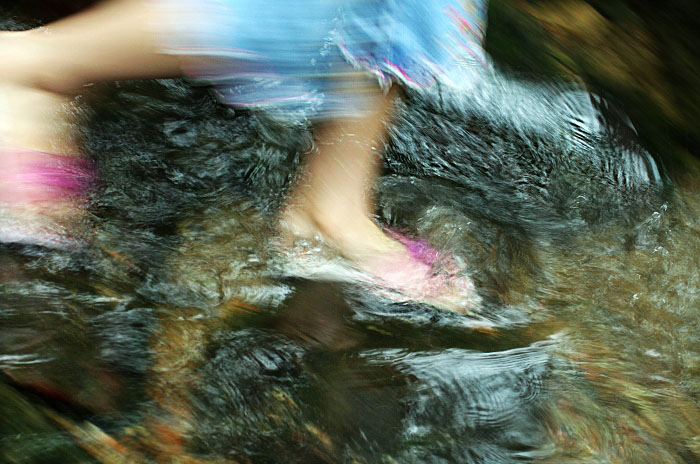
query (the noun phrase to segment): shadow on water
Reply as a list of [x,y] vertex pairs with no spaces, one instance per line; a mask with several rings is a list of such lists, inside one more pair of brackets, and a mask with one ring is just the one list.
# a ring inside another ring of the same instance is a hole
[[71,253],[5,246],[0,247],[0,460],[7,462],[172,462],[184,454],[203,462],[458,462],[462,463],[569,462],[696,462],[700,457],[698,272],[700,198],[695,190],[674,188],[663,169],[639,143],[625,116],[577,85],[528,83],[495,73],[466,95],[438,88],[428,96],[409,95],[400,106],[387,146],[386,171],[380,183],[378,216],[389,225],[409,231],[466,260],[483,305],[469,317],[418,305],[390,303],[362,287],[339,283],[286,278],[274,248],[275,214],[301,157],[314,143],[303,123],[280,125],[254,113],[240,113],[218,106],[206,91],[175,81],[119,84],[99,90],[81,116],[85,150],[99,165],[102,180],[90,203],[95,237],[88,249]]

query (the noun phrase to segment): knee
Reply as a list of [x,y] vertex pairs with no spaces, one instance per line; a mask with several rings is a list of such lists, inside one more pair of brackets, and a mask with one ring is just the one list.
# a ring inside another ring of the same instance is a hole
[[7,40],[13,43],[2,52],[3,70],[3,79],[22,85],[62,95],[69,95],[78,92],[85,83],[80,78],[80,72],[74,64],[60,61],[60,51],[50,49],[48,41],[39,36],[40,33],[33,31],[7,33]]

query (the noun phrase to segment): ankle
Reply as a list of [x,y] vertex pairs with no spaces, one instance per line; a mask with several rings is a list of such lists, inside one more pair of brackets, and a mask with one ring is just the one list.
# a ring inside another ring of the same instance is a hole
[[403,252],[403,248],[399,243],[387,236],[377,224],[365,212],[355,212],[341,215],[334,214],[315,217],[315,224],[321,235],[326,241],[348,259],[358,262],[363,262],[379,254],[397,251]]

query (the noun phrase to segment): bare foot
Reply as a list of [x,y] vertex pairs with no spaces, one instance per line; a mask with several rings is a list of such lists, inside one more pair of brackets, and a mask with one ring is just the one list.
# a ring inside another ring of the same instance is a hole
[[313,206],[314,201],[305,199],[292,201],[282,212],[280,220],[280,231],[283,242],[287,245],[293,245],[296,241],[305,240],[322,242],[333,248],[339,253],[362,267],[362,263],[378,254],[400,252],[405,250],[403,246],[395,240],[386,235],[378,225],[364,211],[356,212],[345,210],[339,212],[337,208],[329,209],[332,214],[324,214],[321,208]]
[[395,301],[418,301],[443,309],[465,313],[469,313],[478,305],[479,299],[473,283],[459,263],[452,257],[438,252],[423,242],[411,239],[390,231],[385,232],[365,214],[344,212],[342,218],[334,214],[324,215],[307,203],[296,202],[293,207],[285,208],[281,220],[281,232],[285,245],[290,246],[297,240],[315,240],[325,243],[350,261],[365,276],[364,281],[376,289],[376,293]]

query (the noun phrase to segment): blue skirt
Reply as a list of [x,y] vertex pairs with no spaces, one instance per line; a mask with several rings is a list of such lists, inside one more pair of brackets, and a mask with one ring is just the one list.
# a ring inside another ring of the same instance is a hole
[[488,62],[482,47],[486,13],[482,0],[468,0],[466,6],[459,0],[153,0],[160,23],[154,25],[164,53],[180,55],[184,64],[183,72],[192,80],[212,85],[221,101],[236,107],[261,107],[278,117],[305,118],[358,117],[365,115],[368,99],[376,94],[377,84],[386,89],[394,82],[417,89],[424,89],[439,81],[452,86],[467,86],[475,81]]

